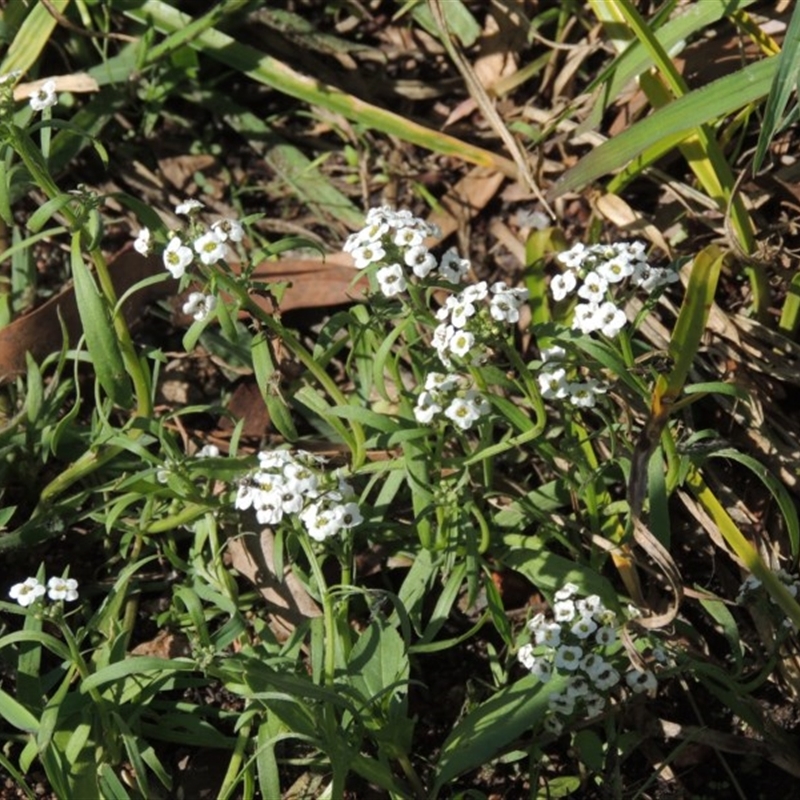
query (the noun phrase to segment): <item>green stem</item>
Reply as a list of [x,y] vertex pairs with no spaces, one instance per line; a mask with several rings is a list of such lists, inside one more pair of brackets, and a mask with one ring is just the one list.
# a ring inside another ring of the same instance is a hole
[[251,724],[246,724],[239,730],[233,752],[230,759],[227,769],[218,793],[218,800],[227,800],[232,794],[236,788],[239,776],[241,772],[243,760],[250,742],[250,737],[252,726]]

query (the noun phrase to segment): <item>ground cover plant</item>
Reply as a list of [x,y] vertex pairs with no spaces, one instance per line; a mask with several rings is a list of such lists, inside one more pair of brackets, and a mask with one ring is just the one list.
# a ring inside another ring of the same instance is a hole
[[790,3],[724,2],[365,2],[10,2],[0,11],[0,399],[0,720],[2,797],[113,798],[541,798],[790,797],[800,776],[797,729],[800,522],[797,515],[798,369],[796,92],[800,63],[800,13]]

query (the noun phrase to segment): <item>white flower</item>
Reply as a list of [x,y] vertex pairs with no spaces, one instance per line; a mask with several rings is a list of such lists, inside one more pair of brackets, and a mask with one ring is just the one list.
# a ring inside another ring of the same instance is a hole
[[537,377],[543,399],[562,399],[568,396],[569,392],[569,384],[566,378],[566,371],[562,368],[541,372]]
[[597,623],[590,617],[586,616],[582,616],[574,623],[570,630],[573,635],[580,639],[586,639],[597,630]]
[[183,244],[178,236],[172,237],[163,254],[163,261],[165,266],[175,279],[181,278],[185,273],[186,268],[191,262],[193,257],[191,249]]
[[615,338],[620,331],[625,327],[627,320],[624,312],[620,309],[611,301],[606,301],[599,306],[596,313],[596,317],[600,331],[608,338]]
[[594,717],[602,713],[606,703],[605,697],[593,692],[591,692],[583,697],[587,717]]
[[462,330],[458,330],[449,338],[448,347],[450,352],[459,357],[464,358],[473,346],[475,342],[475,338],[473,334],[467,331]]
[[283,518],[283,498],[281,492],[277,491],[268,491],[256,491],[253,501],[253,507],[256,513],[257,522],[262,525],[275,525],[281,522]]
[[439,272],[445,279],[452,283],[460,283],[469,271],[470,265],[469,261],[460,257],[455,248],[451,248],[442,255],[439,266]]
[[576,611],[574,602],[570,599],[555,601],[553,608],[554,617],[557,622],[570,622],[575,617]]
[[536,629],[532,629],[536,643],[540,645],[545,645],[556,648],[561,644],[561,627],[557,622],[550,623],[544,622],[536,627]]
[[219,447],[213,444],[206,444],[194,453],[194,458],[214,458],[219,457],[220,453]]
[[183,305],[182,309],[184,314],[191,315],[196,321],[205,320],[217,305],[217,298],[212,295],[208,295],[198,292],[193,292],[189,294],[187,301]]
[[578,296],[591,303],[599,304],[604,299],[608,286],[607,281],[596,272],[592,271],[585,276],[583,283],[578,290]]
[[536,657],[534,654],[534,648],[532,644],[528,643],[520,647],[517,656],[518,661],[527,669],[531,671],[536,661]]
[[547,683],[551,679],[553,672],[553,666],[551,661],[543,657],[535,658],[535,661],[530,668],[530,672],[543,683]]
[[472,403],[477,413],[481,417],[487,415],[491,409],[490,403],[482,393],[474,389],[470,389],[465,393],[465,398],[468,402]]
[[143,227],[139,232],[133,244],[133,248],[139,253],[144,256],[149,256],[152,247],[151,238],[151,233],[147,227]]
[[39,88],[32,91],[29,96],[29,102],[32,109],[37,112],[42,111],[55,105],[57,101],[56,88],[55,80],[50,79],[44,82]]
[[464,328],[471,317],[474,316],[476,310],[473,304],[469,302],[458,302],[456,301],[450,310],[450,316],[451,324],[457,328]]
[[39,597],[45,594],[46,589],[35,577],[29,577],[24,582],[13,585],[9,591],[9,596],[21,606],[26,607],[30,605]]
[[427,375],[424,387],[427,390],[433,392],[445,392],[450,391],[456,388],[458,384],[457,380],[455,376],[436,372],[432,372]]
[[558,601],[570,599],[578,592],[579,587],[575,584],[571,582],[568,582],[560,589],[555,592],[554,596],[554,600]]
[[338,507],[338,511],[341,527],[348,529],[359,525],[364,521],[358,505],[354,502],[348,502]]
[[194,199],[189,199],[180,204],[175,207],[175,213],[181,215],[191,215],[203,207],[202,203]]
[[586,383],[576,382],[568,384],[568,391],[571,403],[576,406],[586,408],[591,408],[595,406],[596,402],[596,392],[592,384],[593,379]]
[[422,244],[423,240],[423,232],[417,228],[413,227],[399,227],[392,238],[393,243],[399,247],[416,247]]
[[576,674],[569,677],[567,687],[566,685],[565,694],[570,697],[575,699],[583,697],[590,694],[591,688],[588,680],[584,675]]
[[576,607],[580,615],[587,616],[592,616],[601,614],[606,610],[601,599],[596,593],[576,601]]
[[580,303],[574,308],[572,327],[579,330],[584,334],[588,335],[598,329],[599,323],[597,315],[598,307],[595,303]]
[[573,713],[575,704],[575,698],[571,696],[566,692],[554,693],[549,696],[548,703],[550,710],[563,715],[569,715]]
[[436,267],[436,257],[423,245],[416,245],[408,249],[404,257],[405,264],[410,267],[415,275],[420,278],[426,278]]
[[651,691],[657,688],[657,680],[654,674],[650,670],[641,671],[635,668],[628,671],[625,676],[628,686],[632,689],[634,693],[642,693]]
[[618,683],[620,679],[620,674],[614,668],[607,664],[605,668],[592,677],[595,687],[601,691],[604,691],[610,689]]
[[621,255],[603,263],[597,267],[597,273],[610,284],[621,282],[627,277],[633,274],[634,267],[630,259]]
[[613,627],[606,626],[602,626],[595,632],[595,641],[598,645],[605,646],[612,644],[616,641],[616,632]]
[[215,231],[211,230],[201,236],[194,241],[194,248],[203,264],[210,266],[225,258],[227,253],[227,249],[224,242]]
[[463,430],[469,429],[473,423],[481,417],[474,403],[467,399],[459,398],[454,398],[450,404],[444,412],[447,417]]
[[243,225],[237,219],[222,219],[212,223],[211,228],[216,234],[221,241],[241,242],[244,235]]
[[585,246],[581,243],[578,243],[569,250],[559,253],[556,257],[559,262],[572,269],[576,269],[580,267],[587,250]]
[[556,650],[554,662],[555,667],[561,669],[569,671],[574,671],[578,669],[584,656],[583,650],[579,646],[563,645]]
[[552,278],[550,285],[550,289],[555,301],[560,301],[564,299],[573,292],[577,284],[577,280],[573,272],[567,271]]
[[309,536],[317,541],[323,541],[338,533],[342,525],[342,506],[329,507],[323,499],[312,504],[301,512],[300,517],[305,526]]
[[385,251],[379,242],[370,242],[362,245],[352,251],[356,269],[363,269],[374,263],[380,261],[385,255]]
[[541,349],[540,354],[541,359],[544,363],[551,362],[560,362],[566,359],[566,349],[557,345],[553,345],[552,347]]
[[56,577],[51,577],[48,581],[48,597],[52,600],[64,600],[70,602],[78,599],[78,592],[77,590],[78,584],[76,580],[72,578],[65,579]]
[[564,728],[564,724],[556,715],[551,715],[546,717],[543,723],[543,726],[546,731],[557,736],[561,734]]
[[392,297],[402,293],[407,288],[407,284],[403,270],[399,263],[394,263],[378,270],[376,276],[381,292],[387,297]]

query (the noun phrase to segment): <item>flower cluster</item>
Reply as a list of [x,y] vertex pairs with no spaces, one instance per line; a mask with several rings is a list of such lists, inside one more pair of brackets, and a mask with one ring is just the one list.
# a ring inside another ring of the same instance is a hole
[[455,249],[449,249],[439,260],[424,243],[427,238],[442,236],[438,227],[414,216],[407,210],[396,210],[384,206],[371,209],[367,214],[365,228],[349,236],[342,249],[353,257],[356,268],[362,269],[375,265],[381,265],[375,274],[381,294],[389,298],[404,293],[412,276],[422,281],[432,275],[455,285],[462,281],[470,267],[469,261],[459,257]]
[[427,375],[423,390],[418,396],[414,412],[416,420],[423,424],[429,424],[438,416],[444,416],[462,430],[467,430],[479,419],[489,413],[490,405],[484,396],[477,390],[472,388],[468,378],[455,374],[447,375],[436,372],[432,372]]
[[486,360],[487,351],[495,340],[502,325],[509,326],[519,321],[521,307],[528,297],[528,290],[523,288],[510,288],[503,282],[498,282],[489,287],[486,281],[481,281],[466,288],[457,294],[448,296],[436,315],[440,323],[434,331],[432,342],[443,365],[447,367],[452,367],[451,356],[455,356],[469,364],[479,364]]
[[[195,200],[188,200],[175,207],[176,214],[187,215],[191,218],[190,236],[185,239],[173,232],[162,254],[164,266],[176,280],[182,278],[196,257],[206,266],[211,266],[228,257],[228,242],[241,242],[244,235],[242,224],[236,219],[222,219],[215,222],[207,229],[195,219],[197,212],[202,208],[202,204]],[[153,247],[151,231],[145,227],[138,234],[133,245],[135,250],[145,256],[149,255]],[[206,298],[205,306],[209,305]],[[207,307],[205,313],[209,313]]]
[[9,596],[21,606],[26,607],[31,605],[46,593],[49,598],[54,601],[62,600],[70,602],[78,599],[78,582],[72,578],[51,577],[48,581],[46,586],[40,583],[36,577],[28,577],[24,582],[13,585],[9,591]]
[[[540,613],[530,620],[528,627],[534,639],[518,650],[518,661],[545,684],[557,673],[567,677],[567,685],[562,691],[552,693],[548,700],[550,713],[545,721],[546,728],[557,735],[564,729],[564,719],[582,711],[584,716],[593,717],[601,713],[605,707],[610,691],[620,683],[621,676],[615,664],[621,649],[617,642],[617,618],[615,613],[605,607],[599,596],[593,595],[583,598],[576,597],[578,587],[569,583],[555,593],[552,621]],[[632,666],[626,673],[625,681],[634,694],[656,689],[657,681],[652,671],[642,671]]]
[[[639,242],[586,246],[580,243],[556,256],[566,269],[551,280],[550,291],[554,300],[561,301],[576,296],[577,301],[573,309],[572,328],[585,335],[598,332],[609,339],[614,339],[626,325],[627,319],[622,307],[624,299],[614,297],[614,292],[624,285],[650,293],[679,278],[674,270],[651,267],[647,262],[643,244]],[[606,389],[597,379],[582,380],[569,370],[564,349],[558,346],[542,350],[542,359],[546,364],[537,377],[543,399],[566,400],[576,406],[586,408],[595,407],[598,396],[606,393]]]
[[576,293],[580,301],[574,306],[572,327],[585,334],[600,332],[608,338],[615,338],[626,324],[625,314],[612,297],[611,288],[628,280],[629,284],[646,292],[651,292],[677,279],[675,270],[651,267],[647,262],[642,242],[586,246],[580,243],[558,255],[557,259],[565,266],[565,270],[551,280],[550,290],[554,300],[561,301]]
[[586,380],[572,380],[568,375],[567,368],[564,364],[566,353],[564,349],[556,346],[542,350],[541,355],[546,366],[540,371],[537,377],[542,397],[551,400],[568,400],[577,407],[590,408],[595,406],[597,397],[606,393],[606,387],[593,378]]
[[240,482],[234,506],[240,510],[253,509],[260,525],[277,525],[289,514],[299,518],[309,535],[319,542],[360,524],[363,520],[351,486],[339,476],[323,469],[324,459],[304,451],[291,452],[280,450],[258,453],[259,466]]

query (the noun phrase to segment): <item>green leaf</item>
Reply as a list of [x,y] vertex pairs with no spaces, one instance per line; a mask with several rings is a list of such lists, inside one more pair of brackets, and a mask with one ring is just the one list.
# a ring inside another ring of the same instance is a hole
[[112,324],[107,303],[97,287],[91,273],[85,264],[81,250],[80,233],[75,233],[72,238],[71,261],[76,300],[87,345],[97,379],[105,392],[117,405],[128,408],[132,405],[132,389],[130,380],[125,369],[116,333]]
[[733,448],[725,448],[711,452],[710,457],[717,458],[728,458],[741,464],[754,473],[770,492],[780,508],[786,524],[793,558],[797,558],[800,548],[800,521],[795,503],[785,486],[762,464],[754,458]]
[[528,544],[533,539],[515,534],[509,534],[503,537],[504,543],[513,549],[498,558],[501,563],[519,572],[527,577],[551,600],[554,593],[569,582],[578,586],[582,595],[598,594],[607,607],[615,611],[619,609],[619,599],[616,591],[609,581],[598,573],[571,560],[550,552],[537,543],[534,550]]
[[484,765],[494,757],[505,747],[526,732],[540,726],[548,711],[549,696],[564,689],[568,680],[566,676],[556,675],[544,685],[534,675],[529,675],[506,688],[501,690],[461,720],[444,743],[436,767],[436,777],[433,795],[457,777],[471,770]]
[[350,685],[368,702],[380,697],[388,690],[397,689],[399,684],[404,684],[408,680],[409,666],[405,645],[397,630],[379,616],[376,616],[361,634],[351,650],[347,667]]
[[795,4],[791,19],[784,37],[777,65],[765,108],[755,155],[753,159],[752,171],[754,175],[758,173],[771,140],[780,129],[785,119],[784,112],[792,94],[798,91],[800,74],[800,4]]
[[591,151],[574,167],[568,170],[548,193],[547,197],[556,197],[572,191],[580,190],[595,180],[625,166],[654,143],[669,136],[678,135],[688,137],[698,125],[718,119],[764,97],[767,93],[776,69],[775,58],[770,58],[750,65],[735,73],[712,82],[675,100]]
[[39,728],[39,720],[27,709],[16,700],[0,688],[0,716],[11,725],[19,730],[34,734],[38,732]]

